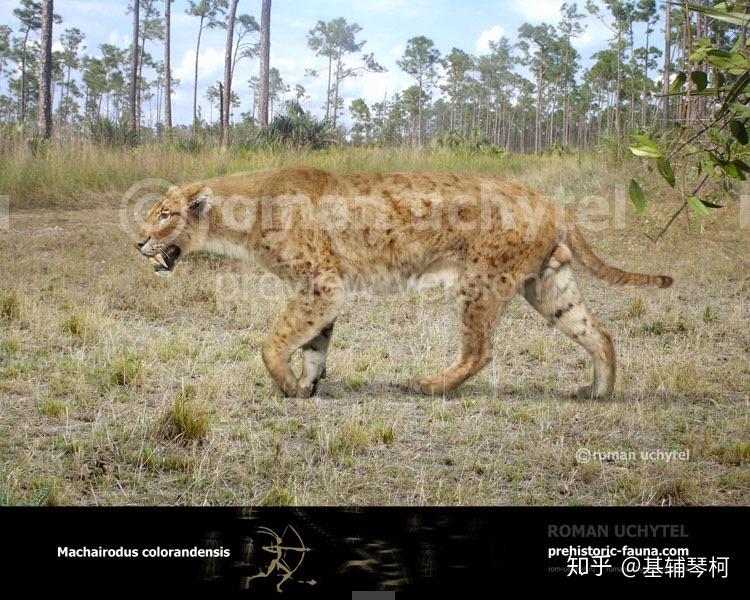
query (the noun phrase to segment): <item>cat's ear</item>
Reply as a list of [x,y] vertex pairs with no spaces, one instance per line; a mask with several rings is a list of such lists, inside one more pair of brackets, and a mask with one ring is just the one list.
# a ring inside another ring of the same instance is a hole
[[190,211],[197,215],[203,214],[211,207],[213,198],[213,192],[209,187],[202,185],[195,185],[182,191],[187,200]]

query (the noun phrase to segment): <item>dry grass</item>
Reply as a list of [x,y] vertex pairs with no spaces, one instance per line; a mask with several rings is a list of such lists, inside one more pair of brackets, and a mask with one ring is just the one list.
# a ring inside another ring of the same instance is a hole
[[185,442],[192,441],[199,441],[205,438],[210,428],[207,404],[202,400],[196,398],[197,394],[195,386],[187,385],[176,396],[173,403],[166,412],[159,427],[159,434],[169,440]]
[[[283,399],[273,390],[258,351],[269,323],[284,305],[284,292],[250,267],[232,260],[202,256],[187,257],[171,280],[158,279],[130,246],[111,208],[12,210],[10,231],[0,236],[0,503],[56,504],[750,504],[749,360],[747,234],[739,229],[735,202],[696,235],[679,223],[657,247],[640,234],[661,220],[669,207],[651,207],[647,222],[637,223],[629,211],[627,226],[588,236],[605,257],[628,268],[675,275],[675,287],[662,291],[614,289],[580,273],[581,286],[593,310],[612,332],[618,349],[619,375],[615,398],[607,402],[572,401],[565,394],[589,378],[589,363],[577,345],[559,335],[521,301],[515,300],[498,327],[492,364],[448,398],[413,395],[399,386],[417,373],[439,369],[451,361],[457,345],[453,301],[438,290],[409,296],[356,297],[336,324],[326,379],[310,400]],[[448,156],[336,151],[300,160],[343,169],[411,168],[495,171],[561,195],[610,194],[613,181],[627,181],[627,172],[608,169],[603,182],[591,157],[544,158],[509,163],[486,158],[450,162]],[[200,157],[203,166],[192,174],[291,162],[292,156],[257,156],[241,165],[239,156],[183,156],[160,159],[147,174],[185,181]],[[35,183],[18,174],[22,160],[14,157],[14,173],[2,175],[16,207],[41,196],[60,202],[73,197],[76,184],[59,187],[53,174]],[[689,461],[579,461],[575,452],[582,447],[593,451],[690,450]],[[118,170],[103,156],[101,184],[80,193],[90,198],[126,187],[144,168]],[[225,295],[228,280],[247,293]],[[175,170],[158,171],[172,159]]]
[[152,178],[178,184],[238,172],[303,164],[339,172],[363,171],[415,171],[428,170],[487,173],[521,177],[542,190],[559,195],[575,190],[576,197],[611,191],[609,182],[600,176],[608,167],[607,158],[600,153],[578,156],[541,156],[519,155],[501,159],[480,154],[458,155],[450,150],[436,150],[426,154],[409,148],[365,148],[333,147],[324,151],[274,150],[210,149],[198,152],[189,152],[159,145],[121,149],[96,146],[84,142],[44,147],[34,154],[26,145],[14,144],[4,147],[0,141],[0,194],[8,194],[12,208],[67,207],[98,207],[105,202],[116,203],[123,192],[136,182]]

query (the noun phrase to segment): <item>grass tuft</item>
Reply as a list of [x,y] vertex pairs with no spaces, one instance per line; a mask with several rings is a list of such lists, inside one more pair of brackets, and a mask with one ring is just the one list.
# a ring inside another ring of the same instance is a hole
[[714,448],[712,454],[716,457],[718,461],[724,464],[737,465],[745,465],[750,464],[750,442],[744,443],[737,443]]
[[717,316],[714,310],[710,306],[706,306],[702,314],[701,318],[704,323],[709,324],[715,323],[717,320]]
[[694,482],[683,478],[678,477],[664,482],[656,489],[654,496],[654,503],[669,506],[677,506],[690,505],[695,503],[693,499],[696,491]]
[[205,401],[198,398],[196,388],[191,385],[184,386],[174,399],[172,404],[163,417],[159,429],[162,436],[171,440],[184,441],[199,441],[205,439],[210,429],[210,422],[208,408]]
[[48,397],[43,402],[40,407],[41,414],[50,417],[56,417],[65,412],[66,404],[62,401],[56,398]]
[[638,296],[630,302],[627,313],[629,317],[633,318],[637,318],[645,315],[648,311],[648,306],[646,301],[643,296]]
[[[665,202],[651,203],[648,223],[627,212],[624,227],[584,233],[596,250],[621,269],[674,275],[677,289],[628,291],[596,283],[584,269],[573,267],[588,306],[616,341],[619,378],[613,400],[606,402],[571,402],[567,392],[590,382],[591,362],[585,351],[547,324],[519,297],[511,302],[492,339],[492,362],[455,393],[431,399],[411,392],[403,385],[415,376],[437,372],[452,364],[459,346],[460,328],[452,297],[441,290],[402,295],[354,296],[336,323],[327,372],[314,399],[282,399],[276,391],[260,356],[260,345],[287,301],[286,290],[253,267],[227,257],[185,256],[172,280],[160,279],[134,249],[114,207],[130,185],[147,176],[182,183],[219,174],[305,163],[337,172],[432,171],[487,173],[517,181],[568,202],[590,195],[614,199],[616,184],[632,177],[632,163],[602,162],[597,155],[496,157],[440,151],[332,148],[321,152],[270,152],[141,146],[120,150],[82,144],[72,147],[52,146],[34,156],[24,148],[0,156],[0,189],[12,197],[13,229],[0,237],[0,395],[6,403],[0,421],[0,504],[162,504],[445,505],[569,504],[574,505],[750,504],[747,410],[750,340],[742,314],[750,299],[745,263],[720,248],[743,246],[734,203],[712,216],[700,238],[677,220],[659,245],[642,242],[644,231],[668,220],[680,198],[667,189]],[[578,446],[610,450],[691,448],[691,460],[661,464],[646,461],[576,464]],[[698,244],[705,259],[698,274],[691,259]],[[219,276],[236,277],[237,289],[216,283]],[[91,249],[105,239],[112,250],[105,256]]]
[[323,440],[326,454],[336,461],[352,457],[378,444],[390,444],[394,442],[395,438],[393,427],[380,422],[368,423],[363,421],[347,420],[327,439]]
[[124,355],[109,364],[104,376],[104,380],[105,388],[118,387],[116,386],[135,388],[141,387],[144,383],[145,379],[145,372],[143,360],[127,350]]
[[0,314],[3,320],[10,321],[16,321],[20,319],[21,309],[20,301],[16,290],[15,289],[3,297],[0,303]]
[[266,494],[261,503],[264,506],[288,506],[294,503],[294,495],[286,487],[276,482],[275,481]]
[[81,342],[89,341],[95,337],[95,328],[92,322],[84,316],[78,313],[74,313],[62,320],[60,327],[62,332],[76,339]]

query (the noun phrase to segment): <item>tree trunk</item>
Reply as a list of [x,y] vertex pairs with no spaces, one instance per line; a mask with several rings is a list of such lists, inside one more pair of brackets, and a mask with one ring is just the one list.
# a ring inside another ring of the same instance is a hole
[[270,29],[271,7],[271,0],[262,0],[261,26],[260,43],[260,71],[259,94],[259,126],[266,127],[269,122],[269,72],[270,50]]
[[52,48],[53,6],[53,0],[42,0],[40,55],[39,60],[39,85],[37,115],[37,134],[45,139],[51,138],[52,122],[51,103],[52,105],[51,90]]
[[541,140],[541,112],[542,90],[542,73],[541,62],[540,65],[537,77],[537,96],[535,116],[535,139],[534,143],[535,153],[540,152]]
[[511,151],[512,149],[512,140],[511,135],[515,132],[513,127],[517,105],[513,105],[510,116],[507,123],[507,134],[505,146],[506,150]]
[[671,0],[667,0],[665,10],[665,41],[664,56],[663,79],[662,117],[664,127],[668,123],[669,117],[669,86],[670,64],[671,38],[671,11],[672,5]]
[[[695,107],[694,116],[699,120],[703,118],[704,96],[697,96],[695,103]],[[703,37],[703,33],[704,29],[703,24],[704,20],[702,14],[696,14],[696,39],[700,39]],[[703,68],[702,64],[701,66],[697,68]]]
[[327,88],[326,101],[326,114],[325,118],[327,122],[330,118],[330,113],[331,91],[331,86],[332,64],[332,55],[329,55],[328,72]]
[[225,51],[224,72],[224,89],[221,113],[220,140],[221,145],[224,149],[228,146],[229,136],[229,120],[231,101],[232,57],[233,39],[235,22],[238,0],[232,0],[227,25],[227,34]]
[[171,135],[172,129],[171,91],[172,86],[171,73],[171,6],[172,0],[165,0],[165,22],[164,45],[165,80],[164,85],[164,104],[165,126],[167,135]]
[[[221,81],[218,82],[218,93],[219,95],[218,102],[220,114],[220,128],[223,117],[224,91],[223,85]],[[212,111],[209,119],[212,121]],[[211,102],[211,112],[213,105]]]
[[193,106],[193,135],[197,132],[198,119],[197,112],[197,94],[198,78],[199,54],[204,18],[202,15],[200,21],[196,47],[195,67],[194,74]]
[[[159,139],[161,139],[163,131],[162,109],[163,105],[163,84],[161,85],[157,85],[155,94],[156,96],[156,117],[155,122],[157,131],[157,135]],[[159,82],[157,77],[157,83],[162,83]]]
[[421,141],[422,119],[422,84],[421,79],[419,83],[418,104],[417,141],[416,142],[417,146],[421,146]]
[[[635,94],[636,90],[632,79],[628,83],[630,89],[630,93],[628,109],[628,132],[634,130],[635,118]],[[635,76],[636,68],[637,64],[635,59],[634,50],[634,32],[632,22],[629,25],[630,57],[630,65],[632,72],[631,78]]]
[[501,131],[500,131],[502,115],[502,108],[505,106],[497,102],[495,109],[495,114],[494,125],[492,135],[492,143],[497,146],[501,145],[500,144]]
[[555,82],[552,95],[552,101],[550,113],[548,120],[548,127],[546,143],[547,147],[549,147],[557,141],[555,122],[555,114],[557,110],[557,105],[559,94],[559,77]]
[[145,51],[146,35],[145,27],[141,29],[141,42],[139,50],[138,70],[137,87],[137,98],[136,102],[137,110],[137,117],[136,121],[137,125],[137,130],[139,129],[142,117],[142,74]]
[[649,34],[650,27],[648,23],[647,24],[644,64],[643,85],[641,113],[641,127],[645,130],[648,110],[647,88],[648,76],[649,45]]
[[234,47],[232,58],[232,62],[231,71],[230,75],[232,80],[234,75],[235,69],[237,63],[241,57],[240,56],[239,50],[242,40],[242,36],[238,36],[236,41]]
[[67,75],[65,89],[65,94],[63,104],[62,119],[63,123],[67,125],[69,108],[70,87],[71,83],[71,67],[69,64],[67,67]]
[[620,99],[621,95],[622,79],[622,70],[621,66],[622,62],[622,24],[618,22],[617,43],[617,76],[615,96],[615,131],[618,141],[621,137],[621,103]]
[[333,115],[332,124],[335,129],[337,119],[338,107],[339,91],[339,87],[341,79],[341,52],[340,50],[337,60],[335,80],[335,84],[333,104]]
[[26,48],[30,31],[30,27],[27,27],[24,35],[24,39],[22,47],[21,72],[21,86],[20,109],[20,119],[21,123],[25,123],[26,113]]
[[[689,55],[692,44],[692,26],[691,13],[685,10],[685,33],[683,43],[683,53],[685,68],[687,76],[687,81],[691,83],[692,67],[690,61],[686,59]],[[684,106],[684,123],[690,127],[692,119],[692,109],[693,99],[691,95],[691,86],[688,82],[686,94],[683,98]]]
[[454,78],[454,81],[452,86],[451,101],[451,108],[450,129],[452,132],[455,128],[456,114],[456,107],[457,101],[456,103],[457,91],[457,85]]
[[137,133],[137,108],[136,104],[137,98],[138,53],[139,27],[139,14],[140,0],[133,0],[133,27],[131,67],[130,95],[129,99],[130,103],[130,116],[129,131],[134,138]]

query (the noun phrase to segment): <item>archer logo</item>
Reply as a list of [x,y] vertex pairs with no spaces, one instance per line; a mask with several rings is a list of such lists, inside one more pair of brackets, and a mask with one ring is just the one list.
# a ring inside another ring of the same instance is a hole
[[[269,539],[268,543],[261,546],[261,550],[267,555],[268,562],[265,568],[261,568],[257,574],[246,578],[244,587],[249,589],[251,580],[258,579],[264,579],[274,576],[279,577],[276,587],[277,592],[282,592],[282,587],[287,581],[291,580],[304,561],[306,555],[311,549],[306,546],[297,530],[291,525],[287,525],[281,534],[267,527],[259,527],[258,533]],[[316,581],[312,579],[308,581],[300,581],[309,585],[316,585]]]

